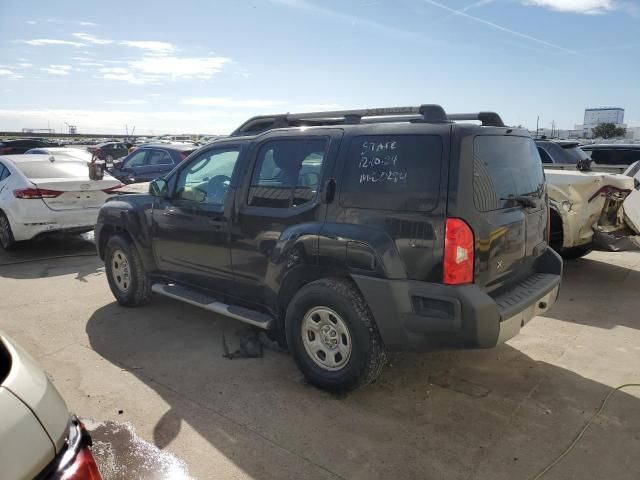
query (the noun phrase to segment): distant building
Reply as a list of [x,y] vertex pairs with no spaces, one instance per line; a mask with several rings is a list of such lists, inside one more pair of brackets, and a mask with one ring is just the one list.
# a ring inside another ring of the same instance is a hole
[[616,107],[609,107],[607,108],[589,108],[585,109],[583,125],[588,126],[596,126],[602,123],[624,124],[624,109]]
[[585,109],[584,118],[584,123],[579,125],[575,125],[575,130],[582,131],[582,138],[591,138],[593,128],[602,123],[611,123],[619,127],[626,128],[624,121],[624,109],[617,107],[607,107],[605,108],[589,108]]

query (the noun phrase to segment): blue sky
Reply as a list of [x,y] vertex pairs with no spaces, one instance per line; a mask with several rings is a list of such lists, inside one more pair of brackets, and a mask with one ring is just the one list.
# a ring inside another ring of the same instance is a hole
[[112,0],[108,2],[0,0],[0,130],[50,126],[59,132],[65,122],[77,125],[80,132],[124,133],[126,124],[140,134],[173,132],[226,133],[252,114],[357,107],[413,105],[438,102],[449,112],[496,110],[507,123],[535,127],[536,115],[541,115],[541,126],[550,127],[552,121],[564,129],[582,121],[584,107],[619,106],[626,109],[625,123],[640,127],[640,2],[624,0],[276,0],[176,2]]

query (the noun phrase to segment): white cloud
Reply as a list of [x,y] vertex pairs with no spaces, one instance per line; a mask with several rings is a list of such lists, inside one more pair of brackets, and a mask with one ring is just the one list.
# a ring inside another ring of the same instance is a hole
[[34,25],[38,22],[31,20],[25,22],[30,25]]
[[212,107],[243,108],[269,108],[285,104],[286,102],[270,100],[237,100],[226,97],[193,97],[182,100],[181,104],[187,105]]
[[12,71],[8,69],[0,68],[0,76],[12,76],[16,74]]
[[524,3],[528,5],[533,5],[551,8],[551,9],[564,12],[571,12],[587,14],[596,14],[614,10],[616,7],[614,0],[524,0]]
[[142,99],[130,99],[128,100],[119,100],[105,101],[104,103],[108,104],[119,105],[139,105],[146,104],[150,103],[146,100]]
[[17,40],[13,43],[23,43],[35,46],[63,45],[69,46],[80,47],[84,47],[87,45],[79,42],[70,41],[55,39],[32,39],[30,40]]
[[97,62],[81,62],[80,65],[85,66],[101,67],[105,66],[101,63]]
[[89,26],[94,27],[99,25],[93,22],[85,21],[81,21],[80,20],[79,25],[84,26]]
[[143,57],[141,60],[129,62],[130,68],[145,74],[168,76],[175,78],[185,78],[196,77],[204,79],[210,78],[215,74],[221,71],[224,65],[232,61],[228,58],[224,57],[195,57],[153,56],[151,57]]
[[144,50],[149,53],[162,54],[166,54],[174,52],[177,49],[171,44],[166,42],[156,41],[124,41],[119,44]]
[[40,70],[54,75],[69,75],[72,68],[70,65],[50,64],[49,67],[40,68]]
[[73,36],[82,40],[90,44],[100,45],[104,45],[113,43],[113,40],[108,39],[100,38],[94,35],[86,33],[72,33],[72,37]]

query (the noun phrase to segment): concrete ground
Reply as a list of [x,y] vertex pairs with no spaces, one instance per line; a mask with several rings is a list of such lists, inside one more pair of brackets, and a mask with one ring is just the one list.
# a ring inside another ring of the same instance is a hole
[[[533,319],[518,336],[498,349],[394,355],[379,382],[344,396],[333,396],[306,385],[290,356],[266,349],[264,359],[223,359],[222,334],[232,343],[241,324],[165,298],[157,298],[148,308],[124,309],[113,301],[100,259],[90,256],[30,261],[34,259],[69,253],[93,254],[92,242],[60,238],[24,245],[9,255],[0,251],[0,263],[26,262],[0,266],[0,328],[28,349],[45,368],[73,411],[96,422],[90,425],[99,444],[112,442],[111,459],[97,451],[106,478],[164,477],[148,473],[126,474],[133,448],[117,444],[119,436],[100,430],[114,424],[134,428],[141,438],[184,461],[189,475],[198,478],[324,478],[529,479],[563,451],[598,407],[611,387],[640,380],[640,254],[594,254],[568,264],[559,302],[546,316]],[[612,478],[637,480],[640,472],[640,387],[616,393],[573,452],[544,477],[550,479]],[[186,475],[179,468],[163,475],[167,479]]]

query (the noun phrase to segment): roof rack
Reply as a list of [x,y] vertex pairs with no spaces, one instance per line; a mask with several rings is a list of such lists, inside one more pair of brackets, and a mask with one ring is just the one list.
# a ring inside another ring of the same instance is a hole
[[253,135],[273,129],[290,127],[343,125],[348,124],[402,122],[449,123],[458,120],[480,120],[484,126],[494,126],[501,127],[505,126],[498,114],[493,112],[482,112],[470,114],[447,114],[441,106],[434,104],[425,104],[418,106],[378,108],[351,110],[343,110],[320,112],[276,114],[256,116],[251,118],[239,126],[230,136]]

